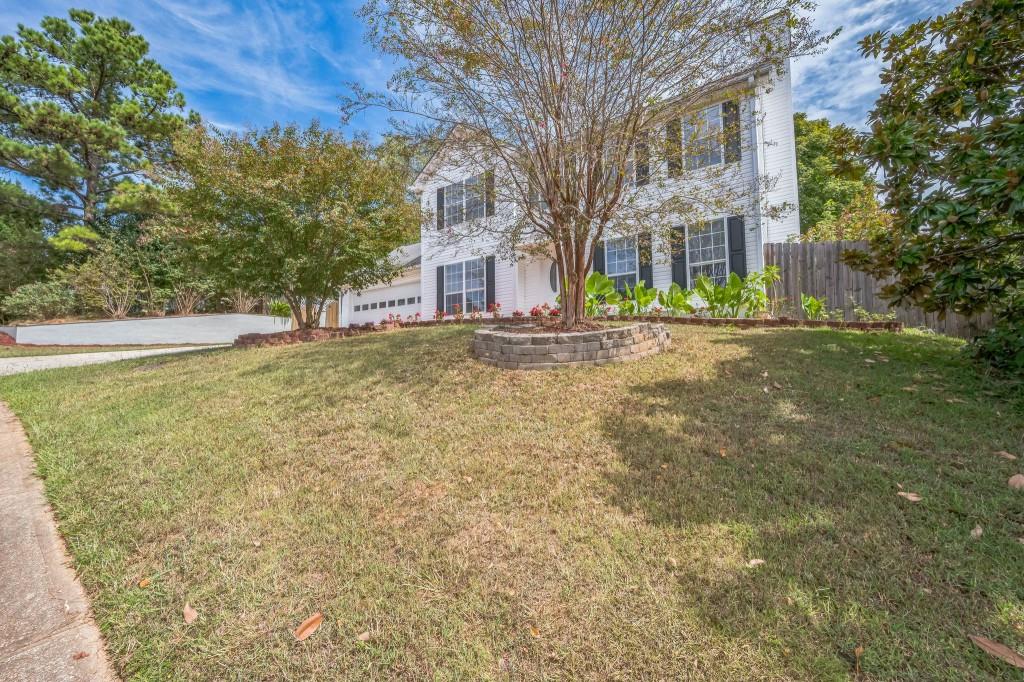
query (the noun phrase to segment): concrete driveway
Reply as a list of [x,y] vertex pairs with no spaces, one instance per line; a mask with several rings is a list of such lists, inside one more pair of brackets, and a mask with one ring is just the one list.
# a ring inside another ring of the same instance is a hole
[[56,355],[0,358],[0,376],[48,369],[106,363],[121,360],[183,353],[209,349],[227,347],[223,345],[204,345],[202,346],[189,346],[159,349],[152,349],[109,351]]

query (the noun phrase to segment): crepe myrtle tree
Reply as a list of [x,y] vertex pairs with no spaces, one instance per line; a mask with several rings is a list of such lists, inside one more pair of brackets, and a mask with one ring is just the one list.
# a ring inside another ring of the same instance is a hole
[[[349,113],[373,105],[416,116],[421,132],[449,133],[443,149],[447,167],[488,165],[485,184],[489,199],[515,207],[510,218],[466,220],[453,227],[437,217],[438,239],[455,241],[486,235],[496,239],[502,254],[512,259],[534,251],[555,254],[565,327],[573,327],[584,316],[585,278],[603,238],[607,236],[649,236],[672,225],[740,207],[753,210],[754,183],[742,179],[732,163],[704,163],[718,153],[738,161],[741,119],[738,105],[727,109],[722,126],[699,112],[719,100],[724,87],[735,105],[751,89],[754,77],[771,78],[789,57],[813,51],[826,39],[811,29],[807,16],[815,4],[801,0],[663,0],[641,1],[523,0],[497,3],[487,0],[370,0],[361,12],[379,49],[402,59],[387,95],[357,90],[346,106]],[[766,212],[786,207],[756,207]]]
[[407,165],[392,143],[376,149],[363,139],[348,140],[314,122],[307,128],[277,125],[240,134],[222,134],[196,125],[181,134],[175,142],[176,165],[161,170],[160,181],[167,194],[168,213],[154,221],[152,229],[190,241],[202,263],[221,287],[284,298],[301,329],[318,327],[324,305],[342,291],[361,289],[392,278],[396,267],[387,257],[394,248],[408,241],[420,223],[419,210],[405,198]]

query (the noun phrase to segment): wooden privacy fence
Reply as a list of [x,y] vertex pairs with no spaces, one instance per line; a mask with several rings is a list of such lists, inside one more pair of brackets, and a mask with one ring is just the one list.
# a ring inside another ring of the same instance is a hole
[[916,307],[904,306],[893,308],[880,295],[881,289],[891,280],[878,280],[862,272],[852,269],[840,260],[841,252],[850,249],[867,249],[867,243],[859,241],[771,243],[764,245],[764,264],[780,267],[781,280],[770,289],[769,294],[773,299],[783,300],[786,313],[804,318],[800,303],[802,293],[826,298],[828,309],[841,309],[846,320],[856,320],[854,307],[858,306],[871,313],[896,312],[896,318],[908,327],[926,327],[940,333],[969,339],[990,327],[992,319],[987,315],[970,318],[950,312],[942,319],[935,313],[927,313]]

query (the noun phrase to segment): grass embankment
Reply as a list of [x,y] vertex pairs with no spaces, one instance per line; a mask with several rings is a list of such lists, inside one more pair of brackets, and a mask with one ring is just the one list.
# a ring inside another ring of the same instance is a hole
[[[669,353],[629,364],[553,372],[508,372],[485,367],[468,357],[469,328],[406,331],[297,346],[213,352],[3,378],[0,391],[27,427],[47,489],[119,670],[136,678],[253,679],[850,679],[860,645],[862,679],[1006,679],[1020,672],[976,648],[966,637],[978,633],[1024,651],[1024,492],[1011,492],[1006,480],[1024,466],[994,454],[1001,449],[1024,456],[1024,403],[1019,390],[978,374],[959,357],[956,342],[939,337],[804,330],[740,331],[677,326]],[[325,614],[322,628],[302,643],[290,631],[317,610]],[[181,617],[186,601],[201,614],[190,626]],[[915,503],[897,495],[900,490],[922,496]]]

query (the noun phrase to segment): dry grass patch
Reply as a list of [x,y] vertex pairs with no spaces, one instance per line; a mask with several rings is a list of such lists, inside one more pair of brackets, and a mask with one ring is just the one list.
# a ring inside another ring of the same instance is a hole
[[[140,373],[143,361],[2,379],[0,393],[23,419],[74,556],[122,674],[141,679],[423,679],[849,679],[859,645],[864,679],[998,679],[1013,672],[966,639],[977,633],[1023,650],[1024,496],[1005,485],[1017,463],[992,454],[1000,449],[1024,455],[1024,403],[1019,389],[979,375],[961,361],[953,341],[920,335],[870,335],[819,330],[741,331],[676,327],[671,351],[635,363],[551,372],[508,372],[485,367],[468,356],[471,328],[436,328],[286,347],[176,357]],[[318,610],[324,624],[303,643],[291,631]],[[923,496],[918,504],[896,496],[900,485]],[[201,614],[190,626],[181,617],[186,602]]]

